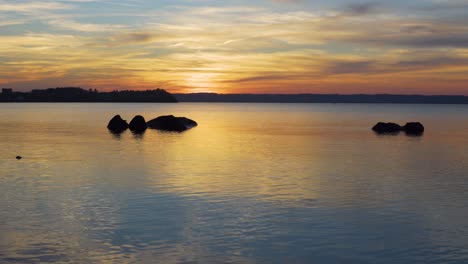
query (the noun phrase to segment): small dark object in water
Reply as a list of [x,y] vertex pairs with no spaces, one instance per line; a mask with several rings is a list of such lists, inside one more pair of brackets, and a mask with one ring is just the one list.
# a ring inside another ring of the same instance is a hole
[[399,125],[395,123],[389,123],[379,122],[372,128],[376,133],[380,134],[397,133],[401,131],[402,129],[403,128]]
[[145,120],[143,116],[139,115],[136,115],[131,121],[129,125],[130,130],[135,133],[143,133],[147,128],[148,127]]
[[425,129],[423,125],[421,123],[417,122],[410,122],[403,126],[402,128],[403,132],[404,130],[406,134],[411,135],[419,135],[423,134]]
[[115,115],[110,121],[107,127],[110,130],[115,133],[120,133],[126,130],[129,126],[126,121],[122,119],[120,115]]
[[148,127],[152,129],[156,129],[160,130],[169,131],[182,132],[187,130],[198,125],[194,120],[189,119],[185,117],[176,117],[172,115],[167,115],[169,116],[161,116],[147,122]]
[[17,161],[18,160],[21,160],[23,158],[20,156],[16,156]]

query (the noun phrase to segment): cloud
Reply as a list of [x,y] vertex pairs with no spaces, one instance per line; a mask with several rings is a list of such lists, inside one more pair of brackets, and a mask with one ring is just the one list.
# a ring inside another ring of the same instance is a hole
[[437,48],[464,48],[468,47],[468,34],[465,32],[459,32],[453,31],[453,33],[440,32],[437,29],[421,26],[407,28],[406,26],[399,29],[394,27],[394,32],[388,34],[376,32],[374,35],[366,32],[358,32],[352,35],[344,36],[341,41],[352,43],[358,43],[366,45],[385,47],[383,46],[391,47],[405,47],[426,48],[430,47]]
[[334,61],[328,65],[324,71],[327,74],[339,74],[360,73],[369,73],[369,72],[374,70],[374,64],[375,62],[367,60],[363,61]]
[[468,47],[468,34],[449,34],[437,35],[433,34],[435,35],[431,35],[416,37],[410,37],[399,39],[390,40],[389,43],[399,45],[421,47],[457,47],[464,48]]
[[468,2],[464,0],[432,0],[432,4],[424,8],[427,9],[432,10],[451,9],[467,8],[468,6]]
[[56,19],[57,20],[52,20],[48,21],[48,24],[52,26],[64,29],[76,31],[87,32],[99,32],[114,31],[126,28],[127,27],[123,25],[111,24],[96,24],[82,23],[70,20]]
[[304,1],[302,0],[271,0],[269,1],[280,3],[299,3]]
[[297,80],[298,76],[299,75],[283,74],[269,74],[267,75],[263,75],[251,77],[243,78],[235,80],[228,80],[225,82],[245,83],[251,82],[266,81],[290,80],[294,79]]
[[15,25],[25,24],[29,21],[25,19],[6,19],[2,21],[0,21],[0,27]]
[[35,12],[39,10],[58,10],[71,9],[72,7],[71,5],[65,4],[58,2],[45,2],[39,3],[35,2],[23,3],[16,3],[14,4],[10,3],[0,2],[0,12],[20,12],[24,13]]
[[344,9],[343,13],[347,15],[358,16],[373,14],[377,13],[379,10],[380,5],[378,3],[374,2],[369,2],[367,3],[354,3],[346,5]]

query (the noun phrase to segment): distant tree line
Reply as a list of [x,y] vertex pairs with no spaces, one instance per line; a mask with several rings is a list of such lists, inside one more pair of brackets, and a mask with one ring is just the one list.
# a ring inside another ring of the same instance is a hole
[[468,96],[456,95],[403,95],[381,94],[353,94],[349,95],[335,94],[228,94],[206,93],[193,93],[191,94],[173,94],[179,102],[241,102],[264,103],[379,103],[390,104],[394,103],[403,104],[468,104]]
[[35,89],[30,92],[17,92],[7,88],[2,89],[2,93],[0,95],[0,102],[177,102],[177,99],[171,94],[163,89],[159,89],[140,91],[135,91],[127,90],[123,91],[99,92],[95,89],[91,89],[87,90],[79,87],[56,87],[58,88],[39,89]]
[[91,89],[87,90],[79,87],[56,87],[58,88],[41,89],[43,90],[35,89],[30,92],[16,92],[9,88],[3,88],[0,94],[0,102],[172,102],[244,102],[267,103],[396,103],[419,104],[468,104],[468,96],[456,95],[421,95],[361,94],[348,95],[332,94],[221,94],[211,93],[171,94],[163,89],[159,89],[140,91],[129,90],[106,92],[99,92],[95,89]]

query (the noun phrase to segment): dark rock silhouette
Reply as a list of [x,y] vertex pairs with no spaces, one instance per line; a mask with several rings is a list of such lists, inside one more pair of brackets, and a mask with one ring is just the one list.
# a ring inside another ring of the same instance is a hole
[[198,125],[195,121],[192,120],[185,117],[176,117],[172,115],[167,115],[169,116],[161,116],[147,122],[148,127],[152,129],[156,129],[160,130],[169,131],[182,132],[187,130]]
[[16,156],[17,161],[18,160],[21,160],[23,158],[20,156]]
[[417,122],[410,122],[403,126],[402,128],[403,132],[404,130],[406,134],[411,135],[419,135],[423,134],[425,129],[423,125],[421,123]]
[[143,116],[139,115],[136,115],[131,121],[129,125],[130,130],[135,133],[142,133],[147,129],[147,125],[145,120]]
[[117,115],[113,117],[108,124],[107,128],[113,132],[116,133],[120,133],[126,130],[129,126],[126,121],[122,119],[120,115]]
[[401,131],[402,129],[403,128],[399,125],[395,123],[389,123],[379,122],[372,128],[376,133],[381,134],[388,134],[397,133]]
[[372,128],[376,133],[381,134],[396,134],[402,131],[404,131],[407,135],[414,136],[419,136],[423,134],[425,129],[423,125],[421,123],[417,122],[410,122],[403,126],[393,123],[389,123],[379,122]]

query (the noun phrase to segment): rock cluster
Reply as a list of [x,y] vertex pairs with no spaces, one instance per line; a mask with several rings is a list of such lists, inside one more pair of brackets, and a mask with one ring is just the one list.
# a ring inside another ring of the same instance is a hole
[[109,122],[107,128],[113,133],[123,133],[126,129],[130,129],[133,133],[138,134],[145,132],[147,128],[154,129],[165,131],[182,132],[194,127],[198,125],[195,121],[185,117],[176,117],[172,115],[162,116],[156,118],[146,122],[144,117],[140,115],[135,116],[131,121],[129,125],[120,115],[115,115]]
[[371,129],[374,131],[379,134],[396,134],[400,132],[404,132],[409,135],[416,135],[418,136],[423,134],[425,129],[423,125],[421,123],[417,122],[410,122],[408,123],[404,126],[399,126],[401,125],[395,123],[391,123],[379,122]]

